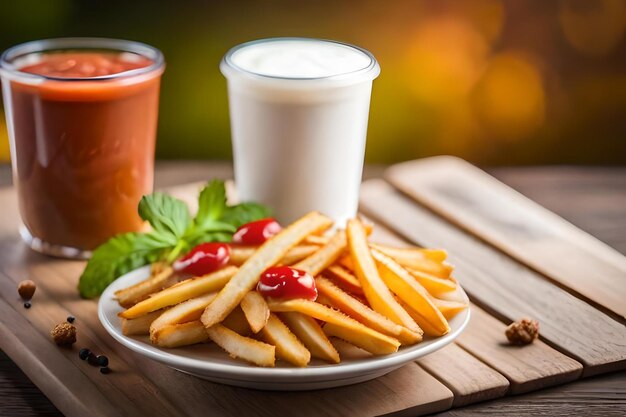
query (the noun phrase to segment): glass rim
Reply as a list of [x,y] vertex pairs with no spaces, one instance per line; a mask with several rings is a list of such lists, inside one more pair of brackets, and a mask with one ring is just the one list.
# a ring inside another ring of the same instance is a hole
[[[241,74],[253,79],[266,80],[295,81],[307,82],[324,81],[350,81],[354,79],[356,83],[366,75],[370,75],[370,80],[376,78],[380,72],[380,67],[377,60],[372,53],[365,49],[355,45],[344,42],[334,40],[318,38],[296,37],[275,37],[254,40],[242,43],[231,48],[224,56],[221,62],[220,68],[226,77],[235,73]],[[330,43],[354,49],[362,53],[370,59],[370,63],[366,66],[353,71],[325,76],[307,77],[292,77],[269,75],[256,72],[243,68],[235,64],[232,60],[233,54],[242,49],[251,46],[264,43],[275,42],[281,42],[283,41],[295,41],[318,42]]]
[[[30,41],[16,45],[4,51],[0,57],[0,72],[4,76],[8,75],[24,79],[33,80],[68,82],[92,82],[112,80],[146,74],[163,68],[165,64],[162,52],[156,48],[141,42],[110,38],[88,37],[64,37]],[[58,50],[90,50],[110,50],[137,54],[152,60],[151,64],[145,67],[124,71],[118,73],[92,77],[64,77],[29,73],[21,71],[14,64],[14,60],[28,55]]]

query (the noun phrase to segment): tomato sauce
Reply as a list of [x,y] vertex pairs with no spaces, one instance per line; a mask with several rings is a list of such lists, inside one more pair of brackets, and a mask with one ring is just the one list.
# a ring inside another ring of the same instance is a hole
[[[137,205],[143,195],[151,192],[153,184],[153,167],[161,67],[149,71],[122,73],[150,66],[154,61],[138,55],[122,52],[79,52],[40,53],[18,69],[22,72],[57,78],[40,78],[39,82],[22,81],[18,78],[5,85],[5,101],[10,100],[12,117],[14,170],[23,222],[31,234],[47,243],[87,250],[92,250],[115,234],[141,230],[143,223],[137,213]],[[115,74],[120,76],[107,79],[92,78]]]

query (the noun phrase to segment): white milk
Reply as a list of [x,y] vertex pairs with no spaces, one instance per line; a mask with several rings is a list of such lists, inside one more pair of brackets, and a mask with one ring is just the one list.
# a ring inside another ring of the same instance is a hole
[[287,224],[314,209],[333,218],[341,224],[356,214],[363,162],[372,81],[380,72],[377,62],[370,53],[355,47],[330,41],[299,38],[278,38],[251,42],[237,46],[227,53],[220,66],[222,73],[227,76],[236,183],[241,201],[256,201],[270,206],[279,222]]

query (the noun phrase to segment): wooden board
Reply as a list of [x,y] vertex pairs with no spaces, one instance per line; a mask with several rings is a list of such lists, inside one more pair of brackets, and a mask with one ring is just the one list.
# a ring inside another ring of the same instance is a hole
[[486,403],[450,410],[436,415],[440,417],[470,417],[491,415],[496,416],[521,416],[534,417],[543,416],[547,417],[558,416],[609,416],[622,417],[626,408],[626,380],[623,372],[607,374],[601,377],[583,379],[572,383],[527,394],[502,398]]
[[[467,404],[502,396],[508,391],[512,394],[517,394],[569,382],[578,378],[582,372],[582,365],[540,341],[525,347],[509,346],[504,335],[505,325],[474,305],[470,323],[457,343],[460,347],[452,346],[418,361],[422,366],[435,375],[451,389],[455,395],[455,404]],[[372,239],[394,246],[406,246],[408,243],[386,228],[377,224],[374,229]]]
[[583,368],[581,364],[550,347],[540,340],[525,346],[513,346],[508,343],[504,334],[506,326],[473,304],[472,309],[472,319],[469,325],[468,331],[464,332],[458,340],[458,344],[473,355],[497,370],[509,380],[511,394],[519,394],[551,386],[573,381],[579,378]]
[[467,233],[460,230],[400,193],[382,180],[371,180],[364,183],[361,192],[361,207],[365,213],[386,225],[403,237],[416,244],[431,247],[442,247],[448,249],[451,261],[457,268],[457,274],[463,286],[473,299],[488,311],[509,322],[525,316],[532,317],[540,321],[542,340],[583,364],[583,375],[589,375],[626,368],[626,332],[624,326],[593,307],[547,281],[542,276]]
[[438,351],[421,359],[417,362],[425,369],[446,385],[454,394],[453,406],[458,407],[502,397],[508,392],[509,382],[505,377],[454,343]]
[[[475,339],[474,343],[454,345],[376,380],[354,386],[307,392],[265,392],[225,386],[204,381],[163,366],[123,348],[104,331],[97,318],[95,301],[78,299],[75,285],[84,263],[49,258],[30,251],[21,243],[16,230],[18,216],[14,190],[0,190],[0,290],[0,345],[65,415],[238,415],[321,415],[416,415],[435,412],[504,395],[510,383],[502,376],[503,372],[512,380],[511,386],[524,386],[528,389],[540,388],[554,373],[559,383],[568,371],[535,372],[540,382],[533,385],[532,375],[527,381],[496,360],[479,360],[481,350],[495,339],[481,339],[482,328],[469,327],[467,334]],[[620,339],[599,347],[617,329],[609,325],[580,334],[586,337],[608,332],[599,342],[587,341],[597,358],[580,347],[583,343],[573,340],[571,349],[587,359],[585,371],[598,372],[613,369],[620,360],[615,345],[625,346]],[[482,277],[485,260],[479,254],[486,245],[472,238],[469,242],[460,241],[464,259],[457,260],[456,245],[449,245],[465,287],[477,293],[490,282]],[[74,349],[60,349],[53,344],[48,333],[53,324],[63,321],[68,314],[75,315],[80,339]],[[113,373],[105,376],[78,358],[77,351],[82,345],[109,356]],[[27,277],[36,280],[39,286],[31,310],[24,309],[16,293],[16,282]],[[412,241],[439,242],[431,234],[441,232],[438,221],[463,236],[467,235],[434,216],[425,227],[419,226],[420,237],[413,235]],[[546,341],[564,341],[564,336],[557,332],[560,308],[541,317],[543,327],[548,326]],[[514,304],[513,311],[496,303],[497,307],[490,310],[506,320],[531,304]],[[197,184],[171,189],[179,196],[192,200]],[[540,353],[561,362],[562,357],[543,343]],[[377,203],[387,208],[387,195],[383,194]],[[606,316],[593,309],[589,312],[583,309],[581,314]],[[444,242],[456,236],[444,228]],[[414,209],[432,214],[406,199]],[[478,252],[462,245],[478,244]],[[415,227],[414,217],[410,214],[406,220]],[[539,304],[532,304],[533,308],[545,308]],[[571,301],[557,296],[556,301]],[[507,269],[500,265],[495,272]],[[544,323],[543,318],[556,324]],[[436,229],[430,230],[432,220]],[[579,308],[576,304],[567,308]]]
[[529,266],[568,287],[597,304],[625,318],[626,314],[626,257],[500,182],[479,169],[460,159],[449,157],[437,157],[395,165],[387,170],[385,178],[402,191],[447,219],[464,228]]
[[[84,264],[80,262],[55,259],[32,252],[21,243],[15,227],[18,223],[15,196],[12,190],[0,190],[0,207],[4,208],[0,221],[0,312],[3,318],[0,322],[0,348],[10,356],[66,416],[86,416],[144,415],[159,416],[195,415],[262,415],[274,417],[284,415],[340,416],[365,415],[416,415],[446,410],[453,404],[453,394],[446,386],[416,364],[410,364],[376,380],[346,387],[308,392],[266,392],[219,385],[184,374],[145,358],[124,348],[109,336],[98,321],[96,301],[79,299],[76,288],[77,280]],[[48,332],[56,323],[63,322],[70,313],[75,316],[79,342],[71,349],[60,348],[53,344]],[[78,351],[82,346],[109,356],[112,374],[104,375],[78,358]],[[26,278],[32,279],[39,285],[30,309],[25,309],[17,294],[17,283]]]

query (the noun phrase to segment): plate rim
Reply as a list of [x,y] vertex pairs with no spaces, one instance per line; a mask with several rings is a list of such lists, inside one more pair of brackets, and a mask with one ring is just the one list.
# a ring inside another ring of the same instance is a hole
[[[148,278],[150,271],[150,265],[146,265],[125,274],[109,285],[101,295],[98,302],[98,317],[105,330],[118,342],[127,348],[151,359],[176,369],[192,369],[193,371],[218,376],[226,376],[239,380],[243,378],[272,378],[276,383],[278,379],[285,381],[294,381],[304,379],[311,381],[333,377],[333,379],[348,379],[356,374],[374,373],[386,369],[395,369],[441,349],[456,339],[464,330],[469,322],[471,314],[469,306],[462,312],[465,316],[459,327],[445,335],[434,340],[429,345],[425,346],[418,344],[407,347],[395,354],[376,356],[352,363],[344,363],[305,367],[301,368],[295,367],[260,367],[241,361],[233,360],[232,364],[215,363],[209,359],[205,360],[190,357],[177,353],[173,353],[151,346],[144,346],[145,342],[123,335],[108,318],[105,312],[105,307],[110,303],[115,303],[113,295],[125,280],[138,280]],[[459,283],[460,294],[465,298],[469,299]]]

